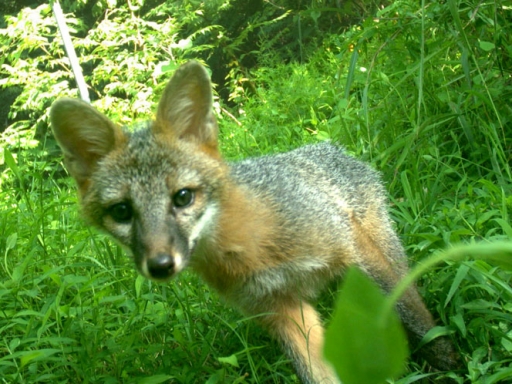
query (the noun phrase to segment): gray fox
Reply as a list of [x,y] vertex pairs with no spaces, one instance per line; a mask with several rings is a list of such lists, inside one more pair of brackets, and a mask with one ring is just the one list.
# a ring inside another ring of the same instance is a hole
[[[388,292],[407,271],[406,256],[387,213],[385,192],[377,172],[330,143],[308,145],[287,153],[250,159],[230,164],[222,159],[218,147],[218,129],[212,110],[212,91],[208,74],[202,65],[193,61],[180,67],[167,85],[159,103],[155,120],[132,132],[119,127],[87,103],[64,97],[53,104],[50,115],[55,136],[64,153],[66,167],[77,182],[83,214],[90,223],[109,233],[131,251],[137,268],[144,277],[164,282],[189,266],[223,297],[247,315],[258,315],[257,320],[281,343],[303,383],[339,383],[336,373],[322,357],[323,329],[319,316],[311,303],[328,282],[340,278],[347,266],[356,265]],[[397,309],[413,344],[417,343],[435,323],[415,288],[410,288],[398,305]],[[422,347],[428,361],[439,370],[455,366],[456,356],[449,341],[440,338]]]

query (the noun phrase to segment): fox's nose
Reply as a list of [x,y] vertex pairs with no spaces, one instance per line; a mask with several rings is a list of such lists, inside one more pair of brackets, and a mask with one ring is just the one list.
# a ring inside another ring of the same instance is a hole
[[169,279],[174,273],[174,269],[175,265],[174,258],[170,254],[166,253],[158,253],[156,256],[152,257],[147,260],[147,265],[148,271],[151,277],[158,280]]

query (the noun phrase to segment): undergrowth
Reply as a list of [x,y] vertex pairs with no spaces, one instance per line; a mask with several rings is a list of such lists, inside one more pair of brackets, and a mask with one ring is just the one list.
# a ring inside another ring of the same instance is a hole
[[[220,124],[221,149],[229,160],[288,150],[303,144],[329,140],[342,144],[352,154],[370,163],[381,172],[390,194],[390,209],[413,265],[420,262],[435,252],[457,243],[489,242],[511,239],[512,182],[510,164],[512,158],[511,123],[512,74],[511,7],[500,1],[433,2],[420,6],[418,2],[402,0],[395,2],[342,33],[331,33],[307,48],[307,60],[283,62],[270,52],[260,51],[256,67],[232,72],[229,100],[217,99],[216,110]],[[169,285],[154,284],[139,277],[123,251],[107,237],[88,228],[80,219],[74,186],[64,172],[52,136],[38,131],[47,121],[46,109],[58,94],[71,94],[70,71],[56,71],[41,64],[34,66],[11,66],[8,81],[4,64],[4,84],[21,84],[23,76],[37,78],[44,92],[25,89],[16,109],[20,115],[24,107],[29,125],[16,132],[19,122],[2,136],[3,169],[0,179],[0,383],[297,383],[293,369],[274,342],[251,321],[224,305],[195,275],[185,272]],[[458,372],[432,373],[423,361],[413,358],[405,375],[394,383],[428,382],[445,375],[458,382],[485,383],[511,382],[512,344],[511,273],[485,261],[467,261],[460,263],[449,262],[427,273],[419,282],[420,292],[439,323],[438,334],[451,335],[464,365]],[[175,53],[176,63],[207,49],[202,46],[183,53],[174,38],[168,41],[173,51],[155,53],[148,69],[129,59],[128,40],[113,48],[94,40],[108,25],[104,23],[89,39],[80,40],[79,48],[97,64],[101,55],[121,58],[126,65],[118,66],[108,59],[89,74],[90,84],[97,92],[97,106],[122,124],[148,114],[174,64],[168,57]],[[66,69],[57,40],[50,40],[44,61]],[[163,27],[151,26],[147,39],[163,37]],[[136,29],[149,28],[142,20],[135,18]],[[144,61],[148,51],[140,50],[136,60]],[[109,71],[120,80],[109,82]],[[273,37],[261,36],[262,46]]]

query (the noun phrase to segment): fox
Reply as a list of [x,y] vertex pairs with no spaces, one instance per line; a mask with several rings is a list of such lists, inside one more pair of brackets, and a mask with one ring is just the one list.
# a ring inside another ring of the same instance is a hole
[[[339,377],[323,356],[324,326],[314,304],[319,295],[330,282],[340,280],[349,266],[356,266],[378,283],[384,292],[389,292],[408,271],[407,257],[388,213],[387,196],[380,174],[365,163],[347,154],[341,146],[328,142],[306,145],[288,152],[251,158],[235,162],[224,161],[219,149],[218,127],[213,110],[213,90],[207,70],[198,61],[190,61],[177,69],[163,91],[154,119],[135,129],[122,128],[86,102],[71,98],[61,98],[52,105],[49,115],[54,135],[64,155],[64,163],[69,173],[76,181],[82,213],[88,222],[111,235],[128,250],[138,270],[144,277],[165,283],[187,267],[194,271],[227,302],[254,319],[277,340],[292,363],[301,382],[308,384],[341,383]],[[436,325],[415,286],[410,287],[396,307],[412,345],[417,345],[426,333]],[[452,342],[439,337],[421,348],[421,352],[432,367],[442,370],[450,369],[458,363]]]

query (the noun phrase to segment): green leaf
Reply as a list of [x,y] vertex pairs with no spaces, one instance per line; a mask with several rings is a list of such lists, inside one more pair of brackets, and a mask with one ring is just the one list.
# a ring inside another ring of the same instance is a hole
[[21,344],[21,342],[19,338],[14,338],[9,344],[9,351],[10,353],[14,352],[17,347]]
[[143,378],[137,381],[137,384],[157,384],[167,382],[172,379],[174,379],[174,376],[166,375],[154,375],[149,377]]
[[[512,353],[512,341],[511,341],[507,338],[503,337],[501,340],[501,345],[510,353]],[[512,337],[512,332],[509,332],[509,335],[507,335],[509,338]]]
[[331,138],[328,132],[322,131],[318,131],[317,138],[318,140],[323,141],[330,140]]
[[512,238],[512,226],[506,220],[499,218],[495,218],[494,221],[499,224],[504,233],[511,238]]
[[6,255],[8,250],[13,249],[16,247],[17,239],[17,233],[12,233],[14,234],[9,235],[6,240]]
[[13,172],[20,182],[22,181],[21,173],[19,168],[14,158],[9,150],[5,148],[4,151],[4,158],[5,162]]
[[348,71],[347,76],[345,87],[345,91],[344,98],[348,100],[349,98],[351,88],[353,80],[354,80],[355,69],[359,55],[358,52],[359,46],[355,46],[353,51]]
[[479,41],[479,45],[482,50],[486,51],[490,51],[495,49],[495,44],[490,42],[484,41]]
[[456,275],[451,285],[449,292],[445,301],[444,306],[446,308],[448,304],[451,300],[453,296],[458,289],[461,283],[466,277],[470,267],[464,264],[459,267]]
[[347,272],[345,280],[340,292],[334,317],[326,332],[325,353],[326,358],[332,363],[344,384],[371,384],[383,383],[388,379],[398,376],[403,371],[408,352],[406,336],[399,319],[394,311],[389,311],[389,316],[383,318],[385,298],[379,287],[358,269],[350,268]]
[[459,313],[451,317],[450,318],[451,322],[457,326],[463,337],[466,337],[467,331],[466,325],[464,319],[464,318],[461,313]]
[[186,344],[187,342],[180,329],[176,328],[175,328],[173,332],[174,339],[179,343],[182,344]]
[[491,384],[498,383],[503,382],[501,383],[508,381],[512,375],[512,367],[508,367],[508,368],[501,369],[495,374],[489,376],[485,379],[485,383],[487,384]]
[[138,275],[135,281],[135,285],[136,297],[139,298],[141,297],[142,287],[145,282],[145,278],[141,275]]
[[163,63],[161,69],[162,73],[170,71],[175,71],[179,66],[178,64],[174,62],[169,61]]
[[227,357],[219,357],[218,360],[219,362],[228,364],[230,365],[238,368],[239,366],[238,360],[236,354],[235,356],[234,354]]
[[39,349],[41,350],[28,351],[22,355],[20,359],[22,368],[31,362],[37,359],[43,359],[60,352],[62,351],[59,349]]
[[445,336],[450,334],[453,333],[450,327],[440,326],[436,326],[432,328],[423,336],[423,337],[421,341],[417,347],[419,349],[423,347],[426,344],[439,337]]

